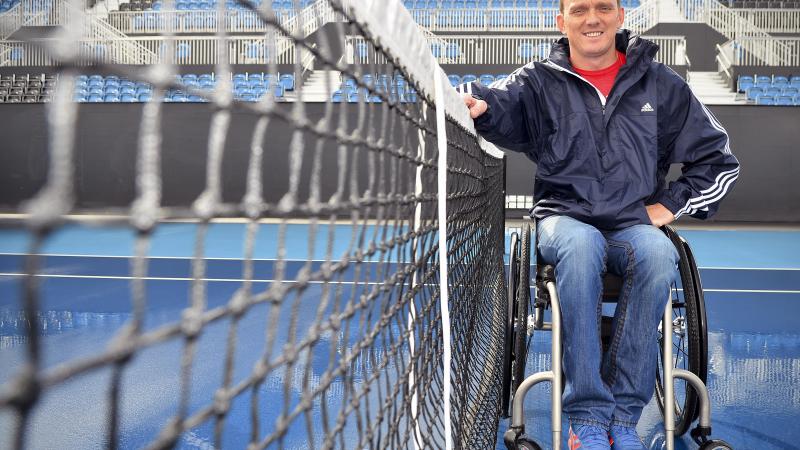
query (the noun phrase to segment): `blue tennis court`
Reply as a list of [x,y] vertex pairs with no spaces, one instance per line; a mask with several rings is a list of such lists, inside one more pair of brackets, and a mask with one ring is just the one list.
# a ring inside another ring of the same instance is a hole
[[[684,230],[680,233],[692,244],[701,272],[709,319],[709,386],[715,435],[742,449],[793,449],[800,436],[795,426],[800,419],[800,330],[796,318],[800,313],[800,231],[708,230]],[[62,362],[99,353],[131,317],[131,265],[135,235],[128,229],[91,228],[74,225],[61,229],[46,243],[40,273],[42,312],[41,330],[44,368],[54,367]],[[153,440],[178,406],[183,340],[174,339],[146,348],[123,371],[119,448],[138,448]],[[103,367],[49,390],[32,415],[30,448],[97,448],[104,446],[110,367]],[[173,223],[161,225],[152,238],[146,288],[145,331],[179,320],[183,309],[191,302],[195,224]],[[0,383],[7,381],[26,357],[21,317],[21,276],[28,237],[25,232],[0,232]],[[205,243],[203,285],[208,310],[225,304],[242,285],[244,224],[221,223],[210,226]],[[262,408],[262,423],[275,422],[283,402],[297,403],[296,395],[285,396],[287,379],[297,385],[287,391],[300,391],[316,382],[277,372],[262,385],[258,403],[245,395],[232,404],[222,432],[224,448],[245,448],[252,433],[251,408]],[[210,402],[223,379],[230,324],[228,319],[208,324],[198,343],[191,373],[190,414]],[[282,320],[268,324],[269,303],[259,304],[238,323],[233,378],[246,376],[264,349],[266,330],[276,329],[273,341],[274,351],[289,331]],[[318,244],[309,249],[308,226],[299,224],[286,227],[284,276],[293,280],[307,259],[324,260],[327,251],[336,256],[347,248],[351,226],[334,226],[333,250]],[[254,246],[253,291],[266,291],[276,274],[277,225],[263,224]],[[548,446],[549,418],[547,386],[535,388],[526,404],[527,430]],[[638,428],[653,450],[661,447],[661,416],[654,403],[650,403]],[[213,448],[215,429],[211,420],[183,434],[177,448]],[[529,352],[528,373],[543,370],[550,363],[540,350],[549,345],[548,333],[534,334],[534,351]],[[283,448],[308,448],[306,423],[301,420],[291,425],[282,441]],[[312,286],[297,301],[300,317],[314,317],[321,292]],[[337,352],[335,339],[323,336],[318,353]],[[0,435],[7,436],[12,417],[0,414]],[[676,441],[676,448],[697,448],[688,437]],[[304,362],[323,371],[328,357]],[[369,365],[380,362],[366,355],[357,364]],[[306,420],[318,420],[322,411],[317,406]],[[343,397],[334,386],[326,395]],[[506,430],[507,421],[501,421],[500,432]],[[328,236],[324,229],[316,235]]]

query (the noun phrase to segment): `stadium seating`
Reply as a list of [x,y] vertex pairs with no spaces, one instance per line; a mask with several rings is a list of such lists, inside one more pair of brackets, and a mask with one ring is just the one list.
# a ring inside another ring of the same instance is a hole
[[[114,75],[104,76],[95,74],[77,76],[73,100],[77,102],[90,102],[94,103],[107,102],[122,102],[129,103],[149,101],[152,96],[152,87],[147,83],[128,80]],[[0,103],[34,103],[51,101],[57,80],[54,76],[43,74],[3,75],[0,79]],[[275,76],[270,74],[258,73],[245,74],[241,73],[233,75],[234,98],[245,101],[256,101],[269,94],[278,99],[285,98],[286,92],[295,90],[295,79],[293,74],[282,74]],[[176,82],[188,88],[210,91],[216,87],[216,81],[213,74],[176,75]],[[170,89],[165,93],[164,102],[204,102],[208,100],[203,95],[191,94],[181,89]]]
[[[174,8],[178,11],[206,11],[215,10],[218,6],[218,2],[223,0],[176,0]],[[162,10],[163,6],[163,2],[159,0],[130,0],[130,2],[119,4],[119,11],[137,11]],[[273,0],[272,5],[274,10],[294,11],[296,3],[292,0]],[[247,7],[233,0],[224,0],[226,10],[248,10]],[[304,8],[311,4],[315,0],[298,0],[296,5],[300,8]],[[261,5],[262,0],[249,0],[256,6]]]
[[0,1],[0,14],[5,12],[13,8],[19,3],[20,3],[20,0],[4,0]]
[[[360,77],[360,83],[353,79],[348,77],[343,78],[341,83],[337,90],[332,93],[331,100],[334,104],[343,102],[352,103],[362,102],[369,103],[382,103],[385,96],[390,102],[413,103],[417,101],[417,94],[415,89],[406,83],[405,79],[399,74],[394,77],[391,77],[385,74],[380,74],[376,76],[370,74],[366,74]],[[374,87],[375,92],[371,93],[364,87],[365,85]]]
[[800,75],[796,75],[789,77],[777,75],[772,76],[762,75],[751,76],[747,75],[740,75],[737,80],[737,92],[745,94],[745,97],[749,103],[759,105],[765,105],[796,106],[800,104]]
[[796,0],[781,0],[777,1],[757,0],[721,0],[722,4],[732,8],[755,9],[800,9],[800,1]]

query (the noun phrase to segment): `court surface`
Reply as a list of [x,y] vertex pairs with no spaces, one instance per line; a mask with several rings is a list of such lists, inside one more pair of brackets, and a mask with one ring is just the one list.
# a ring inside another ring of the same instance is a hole
[[[800,449],[800,263],[800,230],[681,230],[692,247],[700,267],[709,319],[709,387],[713,405],[712,414],[713,436],[727,440],[736,449]],[[71,225],[54,234],[41,252],[47,255],[41,272],[44,367],[99,352],[130,316],[130,264],[134,234],[127,229],[91,228]],[[138,448],[152,440],[176,408],[182,340],[173,340],[144,351],[126,368],[123,384],[120,448]],[[50,391],[36,409],[31,427],[29,448],[103,448],[109,369],[101,369]],[[145,329],[176,321],[189,301],[196,225],[175,223],[160,225],[152,240],[147,287],[148,304]],[[22,264],[28,238],[24,231],[1,230],[0,241],[0,383],[8,379],[25,356],[24,334],[19,318]],[[244,225],[233,223],[212,224],[205,247],[207,300],[209,308],[225,303],[241,284]],[[193,371],[191,408],[206,405],[222,382],[227,326],[222,322],[207,327],[200,341]],[[239,324],[235,375],[249,373],[260,351],[248,351],[247,343],[263,341],[266,311],[250,315]],[[549,448],[549,385],[534,388],[526,402],[527,430]],[[277,249],[275,225],[263,225],[255,249],[256,288],[268,285]],[[250,403],[233,404],[223,435],[224,448],[244,448],[250,436]],[[290,225],[287,230],[286,260],[299,262],[309,257],[306,225]],[[638,427],[651,449],[661,449],[662,438],[659,410],[651,401]],[[184,435],[177,448],[213,448],[213,421]],[[290,429],[283,448],[307,448],[305,424],[301,420],[296,430]],[[262,398],[283,395],[282,373],[268,378]],[[547,368],[549,356],[531,351],[528,363],[528,373]],[[11,419],[9,413],[0,413],[0,448],[5,448]],[[342,239],[335,240],[334,256],[346,249],[349,226],[341,226]],[[549,333],[534,334],[534,350],[549,349]],[[676,449],[697,448],[687,437],[676,441]],[[289,278],[302,263],[288,263]],[[501,420],[499,437],[508,425]],[[304,296],[314,299],[313,286]],[[326,233],[318,232],[322,243]]]

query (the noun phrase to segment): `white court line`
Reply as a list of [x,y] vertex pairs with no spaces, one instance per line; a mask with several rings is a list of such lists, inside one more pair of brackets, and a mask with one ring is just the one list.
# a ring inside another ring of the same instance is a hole
[[[800,268],[780,267],[731,267],[709,266],[699,266],[698,270],[732,270],[775,271],[800,271]],[[52,257],[73,257],[96,258],[124,258],[129,259],[136,257],[133,255],[103,255],[81,254],[57,253],[41,253],[37,256]],[[191,256],[146,256],[147,259],[165,259],[188,260],[194,260],[195,258]],[[207,261],[219,260],[226,261],[244,261],[243,257],[205,257],[197,259]],[[286,262],[336,262],[341,260],[335,258],[330,260],[309,259],[286,259],[280,260]],[[411,264],[411,262],[385,261],[376,260],[368,260],[363,263],[390,263]],[[30,254],[25,253],[7,252],[0,252],[0,256],[27,256]],[[251,261],[279,261],[274,258],[252,258]]]
[[[90,275],[62,274],[35,274],[34,277],[47,278],[71,278],[94,279],[127,280],[133,280],[138,278],[130,276],[112,276]],[[382,285],[386,283],[371,281],[366,282],[344,281],[305,281],[305,283],[312,284],[342,284],[375,285]],[[141,280],[166,281],[195,281],[195,279],[190,277],[142,277]],[[202,278],[197,281],[226,282],[235,282],[240,283],[246,281],[242,279],[216,278]],[[251,279],[252,282],[267,283],[279,282],[284,283],[298,283],[297,280],[252,279]],[[27,274],[17,273],[0,273],[0,277],[23,277]],[[437,284],[425,284],[433,286]]]
[[[753,293],[776,294],[800,294],[800,290],[769,290],[747,289],[723,289],[703,288],[704,293],[714,292],[725,293]],[[132,280],[137,278],[130,276],[111,276],[89,275],[59,274],[35,274],[34,277],[49,278],[71,278],[96,279]],[[344,281],[307,281],[308,284],[326,284],[324,283],[338,284],[383,285],[385,282],[376,282],[372,281],[366,282]],[[186,277],[142,277],[143,280],[164,281],[194,281],[194,278]],[[225,282],[236,282],[240,283],[246,280],[240,279],[218,278],[202,278],[198,281]],[[0,273],[0,277],[23,277],[27,275],[20,273]],[[278,280],[268,279],[252,279],[251,282],[260,282],[267,283],[278,282]],[[281,280],[282,283],[297,283],[297,280]],[[424,285],[434,286],[438,286],[438,283],[428,283]]]
[[[45,257],[63,257],[86,258],[103,258],[132,259],[137,257],[133,255],[103,255],[81,254],[42,253],[41,253],[36,256]],[[197,260],[210,261],[218,260],[227,261],[245,261],[244,257],[209,257],[197,258],[190,256],[146,256],[145,259],[154,259]],[[280,260],[273,258],[251,258],[250,261],[272,261],[295,262],[340,262],[341,258],[334,258],[329,260],[311,259],[284,259]],[[412,262],[405,262],[378,260],[366,260],[361,263],[391,263],[412,264]],[[30,255],[27,253],[8,253],[0,252],[0,256],[16,256],[25,257]]]

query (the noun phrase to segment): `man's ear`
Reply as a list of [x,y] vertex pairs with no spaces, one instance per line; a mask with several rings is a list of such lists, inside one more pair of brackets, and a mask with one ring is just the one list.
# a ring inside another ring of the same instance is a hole
[[564,19],[563,15],[564,14],[560,13],[556,16],[557,27],[562,34],[565,34]]

